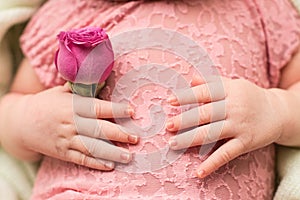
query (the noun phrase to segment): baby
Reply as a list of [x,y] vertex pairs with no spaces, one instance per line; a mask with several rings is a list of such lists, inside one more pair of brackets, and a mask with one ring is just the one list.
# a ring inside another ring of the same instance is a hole
[[[21,120],[21,126],[5,126],[13,136],[22,126],[25,140],[23,155],[10,145],[11,140],[0,138],[9,150],[21,157],[34,160],[39,158],[41,153],[45,155],[36,180],[32,199],[227,199],[272,199],[274,188],[274,142],[286,145],[299,145],[297,133],[300,129],[298,120],[300,113],[292,109],[300,104],[297,86],[298,76],[296,65],[299,42],[299,15],[288,0],[265,1],[254,0],[248,1],[217,0],[203,1],[137,1],[115,2],[96,0],[49,0],[39,11],[28,25],[21,39],[22,47],[27,59],[22,65],[13,85],[11,96],[7,96],[5,101],[19,99],[14,107],[14,121]],[[53,57],[57,47],[56,35],[59,31],[95,25],[104,28],[111,37],[116,55],[114,70],[101,94],[101,100],[93,100],[72,96],[63,81],[55,68]],[[93,102],[101,108],[99,116],[100,131],[94,126],[87,126],[87,119],[96,116],[88,106],[77,107],[71,105],[83,105]],[[106,135],[119,135],[119,139],[108,138],[118,142],[109,143],[103,140],[90,139],[94,133],[102,132]],[[118,114],[113,116],[114,105],[106,102],[130,103],[135,114],[129,119],[130,112],[118,104]],[[147,38],[157,41],[159,48],[138,48],[134,51],[125,51],[135,45],[148,45]],[[33,118],[25,121],[15,114],[19,110]],[[200,58],[195,50],[195,46],[201,47]],[[176,43],[172,53],[168,47]],[[188,86],[192,88],[177,92]],[[106,118],[113,118],[116,124]],[[144,35],[152,31],[150,37]],[[114,145],[125,147],[116,149]],[[117,49],[123,45],[125,50]]]

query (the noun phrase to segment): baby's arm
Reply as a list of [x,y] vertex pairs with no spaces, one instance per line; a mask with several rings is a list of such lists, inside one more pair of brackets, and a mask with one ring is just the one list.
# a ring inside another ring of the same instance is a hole
[[279,100],[282,105],[283,110],[277,114],[286,114],[286,118],[281,136],[275,142],[282,145],[291,146],[300,146],[300,47],[297,53],[293,57],[286,67],[282,71],[281,81],[279,87],[282,89],[269,89],[277,95]]
[[226,163],[243,154],[265,146],[274,142],[279,144],[291,146],[300,146],[300,50],[293,57],[289,64],[283,70],[280,84],[280,88],[265,89],[257,86],[249,81],[241,79],[230,79],[223,77],[213,77],[206,81],[200,77],[193,77],[191,92],[186,91],[175,96],[169,98],[170,104],[175,106],[194,103],[201,103],[197,107],[172,118],[168,121],[166,126],[167,130],[174,132],[192,127],[194,128],[170,139],[169,143],[171,148],[175,150],[182,149],[194,146],[215,142],[222,139],[228,140],[222,145],[203,162],[197,171],[197,175],[202,178],[208,175]]
[[0,136],[1,145],[9,152],[19,158],[34,161],[40,159],[41,155],[45,155],[72,162],[89,167],[102,170],[111,170],[114,166],[114,161],[118,162],[127,163],[131,160],[131,154],[126,150],[115,146],[103,140],[110,140],[135,144],[139,138],[135,136],[127,133],[117,125],[102,119],[117,117],[130,117],[132,110],[125,105],[116,104],[98,99],[82,97],[71,94],[67,85],[46,89],[40,82],[31,66],[24,59],[12,85],[11,92],[2,98],[0,104],[0,125],[1,129]]
[[[11,87],[10,92],[3,97],[0,102],[0,128],[1,126],[0,139],[1,145],[8,151],[17,157],[25,160],[34,161],[40,159],[41,154],[35,151],[32,151],[25,147],[23,147],[24,143],[20,140],[22,135],[18,133],[15,133],[12,129],[18,124],[22,121],[26,119],[21,116],[24,114],[26,114],[24,110],[25,101],[29,98],[29,94],[37,93],[45,89],[39,82],[35,76],[30,71],[29,65],[25,59],[21,64],[13,82]],[[19,127],[22,128],[27,128],[25,127]]]

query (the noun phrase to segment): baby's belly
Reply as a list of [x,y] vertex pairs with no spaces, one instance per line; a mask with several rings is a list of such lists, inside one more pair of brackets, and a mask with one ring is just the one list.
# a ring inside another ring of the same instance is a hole
[[[204,60],[195,59],[202,63],[201,69],[196,67],[199,63],[190,63],[190,58],[185,59],[181,56],[167,51],[163,48],[163,40],[159,49],[153,49],[149,48],[138,50],[128,53],[120,54],[116,60],[114,70],[102,92],[102,98],[120,103],[129,103],[134,110],[134,116],[131,118],[115,119],[115,122],[127,131],[140,137],[140,142],[136,145],[118,144],[120,146],[127,148],[134,154],[133,159],[128,165],[117,164],[116,169],[108,173],[101,173],[101,180],[105,180],[102,186],[106,188],[104,194],[108,194],[109,197],[123,199],[183,199],[198,199],[201,192],[206,191],[201,182],[195,175],[195,171],[203,159],[212,151],[215,144],[174,151],[169,148],[168,141],[170,137],[182,132],[177,132],[173,133],[167,132],[165,127],[167,119],[191,108],[194,105],[180,106],[172,106],[167,103],[167,99],[171,94],[175,94],[179,90],[190,88],[190,84],[193,74],[203,75],[202,71],[208,76],[210,72],[214,73],[215,71],[210,58],[203,55],[201,55]],[[200,54],[196,52],[190,54],[195,56]],[[218,176],[215,180],[222,180]],[[114,39],[112,44],[116,44]],[[189,45],[185,48],[189,49]],[[119,51],[115,54],[119,55]]]
[[[127,148],[134,153],[134,160],[128,165],[118,166],[118,170],[133,173],[141,173],[157,171],[166,167],[173,163],[183,155],[185,151],[173,151],[169,149],[168,142],[169,138],[179,133],[173,133],[167,132],[165,126],[167,119],[189,109],[192,106],[172,106],[167,103],[167,98],[172,94],[181,89],[190,87],[190,83],[192,71],[189,67],[180,68],[173,66],[151,63],[142,64],[134,61],[132,55],[126,55],[116,61],[116,66],[123,66],[120,68],[115,68],[114,73],[110,78],[102,93],[102,97],[105,97],[105,93],[110,92],[107,96],[110,101],[129,104],[134,110],[134,116],[130,118],[115,119],[115,122],[125,129],[129,133],[138,135],[140,138],[139,144],[135,145],[126,145],[118,144]],[[140,51],[139,54],[147,52],[148,55],[152,53],[158,55],[156,51],[148,51]],[[130,62],[131,66],[123,67]],[[182,63],[181,67],[188,64]]]
[[[101,94],[102,98],[121,103],[129,103],[134,110],[134,116],[130,118],[115,119],[115,122],[125,129],[128,132],[139,136],[140,140],[137,145],[117,144],[123,147],[127,148],[134,154],[133,159],[128,165],[118,164],[113,172],[105,173],[101,174],[101,179],[105,181],[105,188],[110,188],[106,191],[114,191],[117,185],[119,198],[124,199],[131,197],[149,197],[161,199],[164,197],[172,199],[176,198],[185,199],[199,199],[199,184],[200,180],[195,176],[195,171],[197,167],[205,157],[213,148],[214,144],[189,149],[185,149],[178,151],[174,151],[169,148],[168,141],[170,137],[180,133],[171,133],[166,131],[165,126],[167,119],[191,108],[193,105],[181,106],[172,106],[167,103],[167,98],[172,94],[176,94],[177,91],[186,88],[190,88],[191,77],[197,72],[193,66],[179,56],[165,51],[149,49],[143,49],[130,53],[124,54],[116,59],[114,70]],[[206,63],[211,62],[208,59]],[[112,192],[113,196],[116,194]]]
[[[231,21],[224,24],[217,20],[209,26],[203,12],[202,19],[198,15],[195,8],[189,7],[191,15],[170,14],[171,18],[161,18],[164,23],[158,19],[160,15],[148,16],[147,12],[154,13],[152,9],[158,11],[158,5],[151,7],[144,6],[144,12],[133,12],[112,29],[112,41],[116,57],[114,71],[102,93],[102,98],[122,103],[128,103],[134,108],[135,114],[132,119],[115,119],[115,121],[129,132],[141,137],[139,144],[135,145],[117,144],[130,150],[134,155],[132,162],[127,165],[118,164],[115,170],[98,176],[102,180],[99,185],[105,195],[111,198],[128,199],[216,199],[240,199],[244,196],[236,196],[246,194],[251,187],[258,192],[268,194],[272,193],[273,176],[272,167],[274,162],[272,156],[273,150],[271,146],[240,157],[226,165],[205,179],[199,180],[195,175],[195,171],[201,163],[220,143],[213,144],[175,151],[169,149],[168,140],[171,136],[182,133],[170,133],[165,131],[165,125],[168,118],[190,109],[193,105],[181,107],[170,106],[166,101],[169,96],[184,88],[189,88],[192,76],[196,74],[206,78],[223,75],[235,78],[242,77],[252,80],[257,80],[256,76],[261,77],[260,83],[266,85],[263,79],[267,80],[264,66],[259,66],[251,60],[251,51],[242,50],[243,44],[238,44],[233,48],[229,41],[232,39],[244,42],[247,30],[251,34],[245,27],[243,35],[230,29]],[[250,50],[252,45],[262,47],[262,51],[257,56],[263,60],[265,55],[259,38],[247,46]],[[265,159],[264,156],[269,158],[265,166],[258,163]],[[171,27],[173,16],[176,20],[177,26]],[[254,184],[258,179],[262,179],[260,187]],[[224,33],[223,25],[228,28],[228,32]],[[128,23],[135,23],[132,30]],[[253,181],[253,185],[249,187],[248,183]],[[217,15],[213,11],[210,15]],[[254,74],[252,69],[257,69]]]

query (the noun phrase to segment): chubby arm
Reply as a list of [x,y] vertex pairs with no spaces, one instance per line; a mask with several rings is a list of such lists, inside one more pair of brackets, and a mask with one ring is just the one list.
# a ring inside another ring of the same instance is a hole
[[278,108],[282,108],[278,114],[285,116],[286,120],[284,120],[283,127],[283,131],[280,137],[275,142],[282,145],[291,146],[300,146],[300,49],[299,49],[287,66],[283,69],[280,84],[280,89],[270,89],[278,98],[279,102],[277,103],[283,105]]
[[171,105],[177,106],[187,104],[200,103],[198,106],[177,116],[170,118],[166,124],[166,129],[173,132],[193,127],[184,133],[176,135],[169,140],[170,148],[177,150],[209,143],[215,142],[226,138],[226,142],[222,145],[203,162],[200,165],[197,171],[197,176],[202,178],[208,175],[226,163],[243,154],[266,146],[272,143],[276,143],[289,146],[300,146],[300,49],[283,70],[279,88],[265,89],[258,86],[244,79],[230,79],[223,77],[212,78],[207,81],[198,76],[193,78],[191,91],[186,91],[168,99]]
[[26,59],[24,59],[21,63],[18,70],[11,87],[10,90],[10,94],[14,93],[27,94],[34,94],[42,91],[46,89],[44,85],[41,83],[33,69],[29,63],[30,62]]
[[138,142],[138,138],[134,135],[128,133],[116,124],[110,122],[104,119],[116,117],[130,117],[133,111],[126,105],[114,103],[93,98],[82,97],[71,94],[67,85],[46,89],[42,85],[31,67],[25,59],[18,72],[12,85],[11,90],[1,101],[0,106],[0,124],[1,130],[0,137],[1,145],[10,153],[21,159],[35,161],[40,159],[41,155],[45,155],[67,161],[93,168],[101,170],[110,170],[114,168],[114,162],[129,163],[132,157],[131,153],[127,150],[116,146],[109,142],[110,140],[115,141],[134,144]]
[[19,69],[12,84],[11,88],[8,94],[3,97],[0,102],[0,128],[1,126],[0,139],[1,145],[8,151],[19,158],[31,161],[35,161],[41,159],[41,154],[37,152],[32,151],[25,147],[23,142],[20,140],[22,131],[20,134],[16,133],[12,130],[15,126],[19,125],[21,121],[25,119],[21,116],[26,113],[24,106],[30,102],[27,102],[30,95],[41,91],[45,89],[38,79],[33,70],[30,66],[27,60],[23,60],[20,65]]

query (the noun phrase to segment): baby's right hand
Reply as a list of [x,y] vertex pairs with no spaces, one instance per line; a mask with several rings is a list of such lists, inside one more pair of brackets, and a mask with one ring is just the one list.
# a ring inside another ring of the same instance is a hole
[[133,110],[126,105],[114,103],[93,98],[89,98],[71,94],[67,86],[65,85],[46,90],[37,94],[29,96],[19,103],[19,112],[24,114],[18,119],[14,119],[17,123],[10,132],[15,133],[14,139],[19,141],[25,148],[33,152],[37,152],[48,156],[71,162],[88,167],[101,170],[112,170],[114,167],[114,162],[127,163],[131,161],[132,157],[131,153],[127,150],[113,145],[110,141],[115,141],[134,144],[138,143],[138,137],[128,133],[118,125],[104,119],[117,118],[131,117]]

